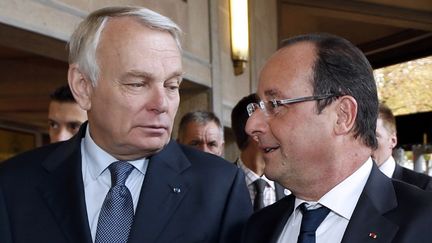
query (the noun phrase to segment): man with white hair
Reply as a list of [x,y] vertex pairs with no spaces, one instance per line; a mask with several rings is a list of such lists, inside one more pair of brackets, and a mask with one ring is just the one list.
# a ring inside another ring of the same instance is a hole
[[73,139],[28,152],[3,163],[0,169],[0,242],[5,243],[63,243],[70,242],[91,243],[174,242],[178,243],[203,242],[239,242],[241,228],[252,211],[242,171],[221,158],[199,152],[170,140],[175,115],[179,105],[179,88],[183,72],[178,34],[180,30],[176,24],[166,17],[144,8],[134,7],[110,7],[93,12],[78,26],[69,43],[70,49],[68,81],[77,103],[88,113],[88,120]]

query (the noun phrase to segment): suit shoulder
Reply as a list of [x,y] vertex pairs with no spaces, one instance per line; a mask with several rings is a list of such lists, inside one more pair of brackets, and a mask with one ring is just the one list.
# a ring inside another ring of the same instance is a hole
[[414,185],[421,188],[422,189],[428,189],[429,184],[432,183],[432,177],[429,176],[425,174],[421,173],[402,167],[402,174],[401,178],[395,178],[408,183]]
[[405,239],[412,239],[411,242],[425,242],[420,240],[430,235],[430,226],[432,222],[432,193],[421,189],[413,185],[400,181],[393,180],[393,183],[396,194],[397,207],[386,213],[386,218],[398,225],[399,225],[399,229],[398,234],[403,235]]
[[26,168],[30,168],[36,165],[38,165],[48,157],[50,153],[56,149],[61,143],[51,144],[47,145],[25,152],[19,154],[7,160],[0,164],[0,174],[8,172],[9,173],[16,171],[24,170]]
[[218,169],[230,171],[234,172],[238,170],[238,167],[236,166],[232,163],[226,160],[219,156],[201,151],[184,145],[179,144],[180,147],[183,152],[189,161],[190,161],[193,166],[200,166],[198,167],[204,166],[208,169]]
[[397,196],[399,200],[399,202],[406,202],[411,205],[415,205],[419,207],[424,206],[432,209],[432,207],[429,206],[432,205],[432,193],[431,193],[420,188],[414,185],[398,180],[392,180],[393,185]]

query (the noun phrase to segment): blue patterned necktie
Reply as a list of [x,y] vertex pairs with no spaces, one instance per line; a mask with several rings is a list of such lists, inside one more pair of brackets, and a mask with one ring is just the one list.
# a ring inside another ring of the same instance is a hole
[[300,232],[298,238],[298,243],[314,243],[316,242],[316,238],[315,233],[317,229],[322,222],[326,217],[330,211],[328,208],[323,206],[319,208],[311,210],[307,210],[305,203],[304,203],[299,206],[301,211],[302,211],[303,216],[301,224]]
[[132,197],[130,191],[125,185],[126,179],[132,171],[134,167],[126,161],[118,161],[111,164],[108,168],[111,174],[111,187],[107,194],[102,206],[97,227],[95,241],[97,243],[126,243],[128,239],[129,233],[132,225],[134,213]]

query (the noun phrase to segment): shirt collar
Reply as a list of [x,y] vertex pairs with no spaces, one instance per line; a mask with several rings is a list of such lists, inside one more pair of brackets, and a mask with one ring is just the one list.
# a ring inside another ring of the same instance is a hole
[[392,178],[393,175],[396,167],[396,163],[393,157],[394,156],[390,156],[379,168],[381,172],[383,172],[387,177]]
[[270,180],[264,175],[260,177],[253,171],[247,167],[245,166],[240,157],[239,157],[237,161],[240,168],[244,171],[245,175],[245,177],[246,185],[249,186],[256,180],[260,178],[265,180],[269,186],[273,189],[275,189],[275,185],[273,181]]
[[372,159],[369,157],[365,163],[358,169],[352,174],[328,192],[317,201],[319,202],[308,202],[301,199],[296,198],[294,208],[296,209],[294,213],[294,217],[298,214],[299,210],[297,210],[299,205],[305,201],[308,205],[307,207],[313,209],[319,207],[319,203],[320,204],[328,208],[333,212],[343,217],[348,220],[350,219],[360,196],[366,183],[372,169]]
[[[85,136],[83,139],[83,153],[87,158],[88,164],[87,162],[88,169],[92,178],[94,180],[103,173],[106,168],[112,163],[118,161],[118,160],[98,146],[91,137],[89,132],[90,128],[87,125]],[[137,170],[143,174],[145,174],[145,166],[146,158],[141,158],[141,159],[130,161],[126,161],[134,166]]]

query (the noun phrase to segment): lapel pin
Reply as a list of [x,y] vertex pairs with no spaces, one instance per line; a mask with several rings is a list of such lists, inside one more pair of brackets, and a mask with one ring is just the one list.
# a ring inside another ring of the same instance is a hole
[[176,193],[180,193],[181,191],[182,190],[178,187],[176,187],[172,188],[173,192]]
[[377,234],[373,232],[370,232],[369,235],[369,237],[373,239],[377,239]]

